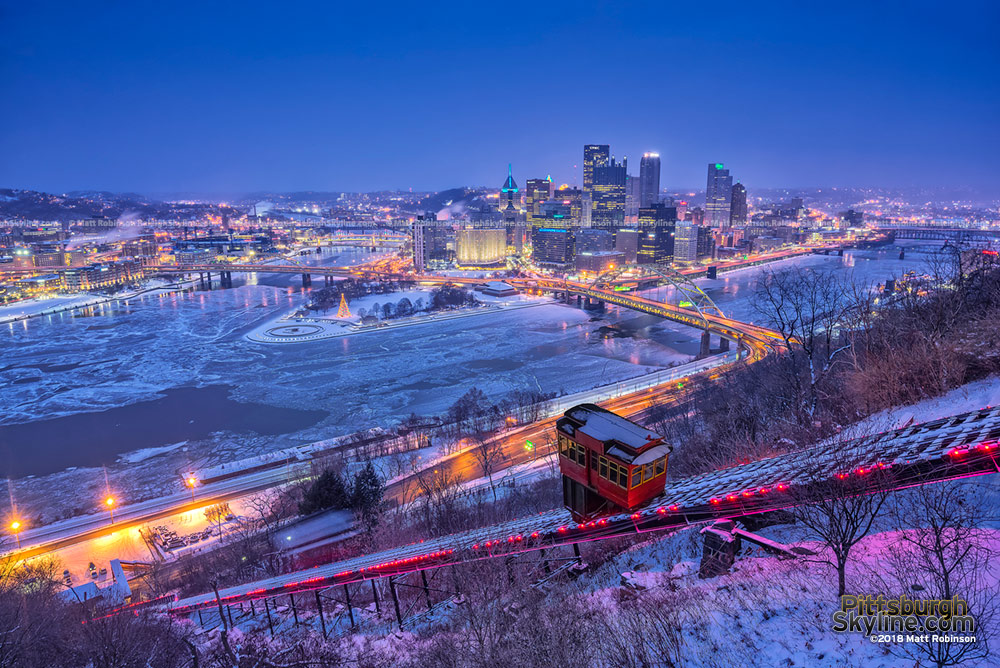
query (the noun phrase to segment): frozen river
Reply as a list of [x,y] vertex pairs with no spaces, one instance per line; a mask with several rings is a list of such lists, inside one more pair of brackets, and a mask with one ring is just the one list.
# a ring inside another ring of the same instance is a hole
[[[105,485],[102,467],[107,467],[112,487],[131,500],[177,486],[176,472],[338,435],[377,425],[390,425],[412,413],[440,414],[473,385],[495,398],[519,388],[534,388],[561,394],[635,376],[688,360],[697,350],[698,332],[613,307],[599,317],[578,309],[554,304],[316,342],[275,346],[250,343],[242,335],[260,324],[300,305],[305,298],[296,278],[262,275],[259,284],[237,283],[233,289],[142,296],[129,301],[4,325],[0,333],[0,469],[14,480],[19,502],[39,509],[46,497],[71,485],[78,508],[89,508]],[[791,262],[854,272],[860,279],[880,281],[921,265],[920,254],[899,262],[894,254],[868,252],[836,257],[805,257]],[[748,299],[759,268],[699,282],[727,313],[752,320]],[[615,324],[628,335],[608,338],[597,333],[599,326]],[[356,261],[358,257],[327,257],[324,263]]]

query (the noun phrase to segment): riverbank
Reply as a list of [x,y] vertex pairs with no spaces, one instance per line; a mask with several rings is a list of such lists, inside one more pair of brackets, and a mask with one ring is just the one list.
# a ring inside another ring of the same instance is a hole
[[248,333],[246,339],[255,343],[272,344],[298,343],[336,338],[377,331],[381,332],[475,316],[506,312],[553,303],[547,299],[520,303],[512,302],[502,302],[458,309],[451,311],[426,312],[403,318],[366,325],[351,320],[330,318],[296,316],[301,310],[297,309]]
[[[142,287],[111,295],[95,295],[91,293],[82,293],[67,295],[57,295],[44,299],[31,299],[0,306],[0,324],[11,323],[37,317],[67,312],[114,302],[126,301],[145,294],[157,293],[168,294],[175,291],[184,289],[198,279],[165,282],[154,279],[146,282]],[[149,283],[158,283],[150,286]]]

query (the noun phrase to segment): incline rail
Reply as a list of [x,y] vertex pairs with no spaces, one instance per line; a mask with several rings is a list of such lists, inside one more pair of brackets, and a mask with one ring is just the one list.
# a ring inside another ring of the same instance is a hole
[[[795,493],[839,479],[890,470],[891,489],[998,472],[997,452],[1000,448],[1000,408],[988,408],[832,445],[822,444],[803,450],[668,483],[664,493],[637,512],[618,514],[581,524],[573,522],[568,511],[559,508],[533,516],[420,542],[222,590],[219,595],[223,605],[321,589],[373,579],[556,546],[672,528],[788,508],[796,503]],[[179,616],[218,605],[214,593],[194,596],[160,606]]]

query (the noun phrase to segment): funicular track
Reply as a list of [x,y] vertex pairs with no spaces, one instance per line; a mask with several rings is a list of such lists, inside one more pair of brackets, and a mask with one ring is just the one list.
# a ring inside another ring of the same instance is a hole
[[557,509],[520,519],[432,539],[229,588],[175,601],[170,596],[109,611],[108,615],[142,608],[162,610],[181,617],[212,609],[219,611],[258,602],[310,592],[320,595],[340,587],[388,578],[391,588],[395,577],[410,573],[424,573],[445,566],[524,554],[583,542],[687,527],[725,518],[736,518],[790,507],[810,488],[828,489],[832,479],[863,478],[884,480],[883,488],[900,489],[934,482],[1000,472],[997,453],[1000,448],[1000,406],[971,412],[835,444],[821,444],[811,448],[667,483],[664,494],[636,512],[611,515],[583,524],[573,522],[568,511]]

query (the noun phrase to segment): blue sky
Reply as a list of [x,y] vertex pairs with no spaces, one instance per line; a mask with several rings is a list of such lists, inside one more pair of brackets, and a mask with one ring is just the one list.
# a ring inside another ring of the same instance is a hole
[[635,162],[646,149],[661,153],[663,186],[703,186],[706,163],[722,161],[749,187],[836,185],[966,185],[998,193],[1000,142],[1000,40],[995,39],[1000,10],[990,2],[751,3],[539,3],[125,2],[114,0],[96,3],[0,3],[0,186],[58,191],[87,188],[149,192],[188,191],[438,189],[459,185],[500,185],[511,161],[517,181],[551,174],[558,183],[579,181],[583,143],[611,143],[613,152]]

